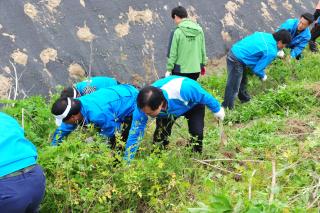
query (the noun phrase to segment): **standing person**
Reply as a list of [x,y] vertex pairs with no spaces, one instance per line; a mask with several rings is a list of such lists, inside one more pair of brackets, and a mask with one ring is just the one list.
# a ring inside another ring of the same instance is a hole
[[134,158],[134,157],[139,145],[139,140],[143,137],[148,118],[147,116],[156,117],[156,128],[154,133],[153,142],[161,145],[165,147],[169,143],[168,138],[171,134],[172,127],[176,119],[183,116],[188,120],[188,124],[189,132],[191,136],[190,142],[194,152],[202,152],[202,146],[204,123],[204,113],[201,108],[203,105],[207,106],[217,119],[223,120],[225,115],[224,113],[224,109],[220,107],[220,103],[210,94],[201,87],[199,83],[186,77],[174,76],[175,75],[158,80],[151,86],[147,86],[140,91],[137,98],[137,107],[133,114],[133,119],[140,122],[136,123],[132,122],[129,136],[126,145],[125,159],[129,161]]
[[314,19],[315,23],[311,31],[311,38],[309,42],[309,47],[312,52],[318,52],[318,50],[316,40],[320,35],[320,18],[319,20],[320,12],[320,0],[316,6],[316,9],[314,15]]
[[44,196],[45,190],[45,177],[42,168],[37,163],[37,153],[36,148],[29,140],[25,138],[23,130],[15,119],[4,113],[0,112],[0,189],[0,212],[8,213],[37,212],[40,204]]
[[[108,138],[112,148],[115,148],[116,143],[115,132],[122,132],[122,140],[126,141],[132,121],[132,114],[136,106],[136,99],[138,92],[136,88],[130,85],[121,84],[116,86],[110,87],[105,89],[101,89],[97,91],[79,98],[75,99],[67,97],[60,97],[53,105],[51,111],[56,118],[56,122],[59,127],[55,131],[51,144],[54,146],[59,144],[62,140],[66,136],[76,129],[77,126],[82,124],[85,125],[91,123],[101,129],[100,134]],[[124,128],[120,128],[122,124]]]
[[[308,43],[311,37],[311,33],[310,32],[309,27],[313,22],[314,19],[312,14],[308,13],[305,13],[301,15],[300,19],[289,19],[284,22],[278,29],[279,30],[284,29],[289,31],[291,35],[292,39],[292,41],[286,46],[291,49],[291,58],[296,58],[298,61],[301,57],[302,52]],[[277,53],[280,58],[284,58],[285,55],[283,50],[281,50]]]
[[280,30],[272,34],[268,33],[260,32],[256,32],[248,36],[234,44],[229,52],[227,56],[227,64],[228,76],[224,99],[222,106],[225,108],[234,109],[234,102],[237,95],[242,103],[250,101],[251,98],[246,89],[248,80],[247,78],[246,67],[249,67],[253,73],[259,77],[263,81],[267,81],[267,76],[265,73],[265,68],[276,58],[278,50],[285,48],[285,46],[291,42],[291,37],[290,33],[286,30]]
[[109,87],[114,86],[118,84],[117,80],[114,78],[107,77],[103,76],[95,76],[97,77],[92,77],[81,82],[76,83],[74,86],[65,88],[64,89],[61,93],[61,97],[70,97],[75,98],[80,97],[84,95],[89,94],[100,89]]
[[200,25],[189,19],[188,18],[188,14],[185,8],[181,6],[172,9],[171,16],[177,26],[175,30],[171,34],[169,42],[167,58],[168,58],[166,67],[167,69],[166,76],[172,75],[176,75],[188,77],[194,80],[197,80],[199,76],[201,71],[204,72],[207,61],[204,32]]

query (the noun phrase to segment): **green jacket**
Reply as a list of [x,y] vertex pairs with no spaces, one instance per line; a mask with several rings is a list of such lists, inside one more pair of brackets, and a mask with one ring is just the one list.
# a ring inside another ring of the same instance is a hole
[[189,19],[183,19],[182,21],[172,33],[171,38],[169,44],[167,58],[168,56],[167,67],[167,71],[171,72],[173,71],[176,73],[197,73],[201,71],[201,67],[207,65],[207,59],[205,47],[205,40],[203,31],[200,25]]

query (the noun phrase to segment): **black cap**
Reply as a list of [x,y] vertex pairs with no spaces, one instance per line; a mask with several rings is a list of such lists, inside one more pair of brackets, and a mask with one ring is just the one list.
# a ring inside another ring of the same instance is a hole
[[314,20],[314,16],[310,13],[305,13],[300,16],[304,18],[310,23],[308,24],[312,24]]

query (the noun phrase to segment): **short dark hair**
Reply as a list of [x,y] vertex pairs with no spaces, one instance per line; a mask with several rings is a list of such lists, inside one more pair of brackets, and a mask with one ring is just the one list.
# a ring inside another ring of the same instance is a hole
[[310,13],[305,13],[301,15],[301,19],[302,18],[306,19],[309,23],[309,25],[313,23],[314,20],[314,16]]
[[61,97],[69,97],[73,98],[74,96],[74,88],[72,87],[66,87],[68,88],[64,88],[61,93],[60,96]]
[[178,6],[178,7],[173,8],[171,12],[171,16],[173,20],[175,17],[176,16],[177,16],[182,19],[183,18],[187,18],[188,16],[187,10],[183,7],[182,6]]
[[162,90],[156,87],[152,86],[149,86],[145,87],[141,90],[140,91],[137,97],[137,102],[138,108],[142,109],[147,106],[150,107],[151,110],[155,110],[159,108],[159,107],[165,100],[164,94],[163,94]]
[[278,41],[282,41],[283,44],[290,44],[292,40],[292,39],[291,35],[289,31],[284,29],[282,29],[274,33],[273,34],[274,39],[278,42]]
[[[64,97],[60,97],[60,98],[56,100],[54,104],[53,104],[51,109],[51,113],[55,115],[61,115],[66,109],[68,102],[68,97]],[[70,111],[67,116],[62,120],[64,121],[68,120],[72,115],[75,115],[79,113],[81,109],[81,103],[79,100],[75,99],[69,97],[71,100],[71,107]]]

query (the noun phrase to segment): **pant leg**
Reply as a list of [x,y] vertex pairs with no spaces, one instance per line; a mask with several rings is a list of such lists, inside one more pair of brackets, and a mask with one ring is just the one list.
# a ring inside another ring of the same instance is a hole
[[26,212],[29,213],[38,212],[40,204],[44,197],[45,193],[45,188],[46,182],[43,170],[42,170],[41,166],[38,165],[32,170],[24,175],[28,178],[29,179],[31,183],[29,185],[29,195],[32,194],[32,201],[33,201],[28,207]]
[[299,60],[303,58],[302,53],[296,56],[296,60]]
[[24,174],[0,180],[0,212],[17,213],[25,212],[30,213],[37,212],[40,204],[44,196],[45,190],[45,177],[42,168],[37,164],[32,170]]
[[243,73],[241,81],[239,90],[238,97],[242,103],[244,103],[250,101],[251,98],[247,91],[248,78],[248,74],[246,70],[243,70]]
[[128,116],[130,117],[126,117],[125,120],[122,125],[121,137],[122,141],[126,142],[128,138],[132,122],[132,116]]
[[198,77],[199,79],[200,73],[201,72],[195,73],[178,73],[174,72],[171,74],[179,76],[187,77],[196,81],[197,81]]
[[229,52],[228,56],[227,57],[227,65],[228,75],[227,84],[225,90],[224,100],[222,104],[222,106],[226,108],[233,109],[234,107],[234,102],[237,95],[238,94],[244,70],[244,66],[234,57],[232,53]]
[[311,37],[310,41],[316,41],[316,40],[320,35],[320,26],[319,24],[315,24],[311,31]]
[[175,118],[169,117],[165,117],[163,118],[157,118],[156,121],[156,127],[153,138],[153,142],[156,144],[160,144],[164,147],[166,147],[169,143],[168,138],[171,134],[172,127],[175,121]]
[[192,150],[196,152],[202,152],[203,146],[203,133],[204,125],[205,109],[205,105],[201,104],[198,104],[190,110],[183,115],[187,118],[188,124],[189,132],[192,137],[190,141],[191,147],[192,145]]
[[[122,124],[121,130],[120,132],[121,136],[121,140],[125,142],[128,138],[131,126],[132,120],[132,116],[129,116],[125,118],[123,123]],[[125,147],[123,147],[117,146],[117,140],[115,135],[108,139],[108,143],[110,144],[111,149],[114,149],[118,148],[116,149],[121,148],[118,150],[125,151],[121,149]]]

